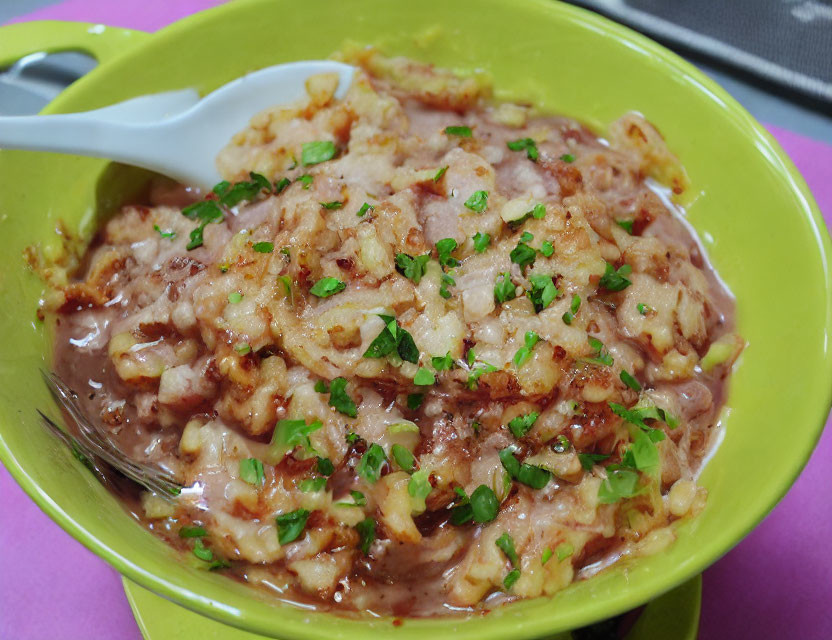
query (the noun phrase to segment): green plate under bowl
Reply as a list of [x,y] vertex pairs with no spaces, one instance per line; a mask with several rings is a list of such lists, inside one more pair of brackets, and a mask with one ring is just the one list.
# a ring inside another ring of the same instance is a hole
[[[121,579],[130,606],[144,640],[168,640],[173,637],[179,640],[261,640],[265,637],[220,623],[183,608],[137,585],[126,578]],[[647,604],[640,614],[634,626],[626,636],[626,640],[697,640],[701,604],[702,576],[695,577]],[[573,640],[569,631],[550,636],[545,640]]]
[[39,426],[35,409],[53,406],[37,372],[49,364],[50,338],[34,313],[44,287],[20,259],[25,247],[38,242],[48,254],[54,249],[58,220],[88,237],[100,219],[137,187],[141,173],[94,159],[16,151],[0,153],[0,458],[24,490],[68,532],[134,582],[194,611],[246,630],[285,639],[359,639],[370,635],[408,640],[454,636],[456,640],[523,639],[549,635],[631,610],[697,575],[745,536],[784,494],[808,459],[828,412],[832,390],[830,240],[805,183],[778,145],[727,93],[682,59],[644,37],[588,12],[550,0],[308,0],[237,0],[149,35],[95,25],[31,23],[0,28],[0,66],[33,51],[73,49],[92,52],[102,64],[72,86],[46,109],[47,114],[88,110],[144,94],[193,86],[205,93],[249,71],[287,61],[324,58],[348,40],[377,44],[387,53],[408,56],[465,71],[480,69],[492,77],[499,96],[529,99],[545,109],[577,117],[600,131],[625,112],[636,108],[657,126],[687,168],[692,185],[684,200],[688,217],[724,280],[737,296],[737,326],[749,344],[733,377],[722,422],[722,442],[700,478],[710,497],[702,515],[677,527],[678,539],[666,552],[615,567],[549,598],[522,601],[470,619],[408,620],[396,627],[390,618],[347,619],[287,606],[230,579],[186,565],[175,551],[136,524],[78,462]]

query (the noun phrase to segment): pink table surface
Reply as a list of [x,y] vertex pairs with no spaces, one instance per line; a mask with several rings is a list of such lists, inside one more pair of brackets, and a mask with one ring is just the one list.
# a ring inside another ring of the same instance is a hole
[[[832,637],[832,502],[829,490],[832,461],[832,420],[799,480],[772,513],[741,543],[705,573],[700,638],[760,639],[765,638],[798,638],[802,640],[824,640]],[[61,530],[34,505],[0,465],[0,640],[39,640],[140,639],[140,635],[122,590],[119,574]],[[78,20],[152,31],[198,10],[220,4],[222,0],[70,0],[25,16],[22,20],[45,19]],[[775,127],[769,127],[803,174],[820,205],[828,225],[832,226],[832,147]]]

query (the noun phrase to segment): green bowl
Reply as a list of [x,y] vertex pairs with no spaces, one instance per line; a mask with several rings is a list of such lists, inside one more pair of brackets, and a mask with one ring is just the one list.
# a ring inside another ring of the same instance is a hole
[[580,626],[642,604],[705,569],[746,535],[785,493],[805,463],[817,439],[830,405],[832,361],[828,345],[830,322],[830,240],[805,183],[778,145],[731,97],[686,62],[647,39],[585,11],[545,0],[423,0],[404,3],[380,0],[313,0],[300,4],[284,0],[240,0],[187,19],[153,35],[67,23],[31,23],[0,29],[0,65],[37,50],[80,50],[92,52],[103,64],[63,93],[45,112],[52,113],[88,110],[142,94],[193,86],[206,92],[246,72],[285,61],[324,58],[347,40],[380,45],[383,50],[462,70],[482,69],[492,76],[500,97],[524,97],[549,110],[577,117],[599,130],[628,110],[638,109],[660,129],[687,169],[693,185],[686,198],[687,214],[718,270],[737,297],[739,330],[749,342],[733,377],[722,423],[723,441],[700,477],[710,496],[701,516],[678,527],[678,540],[667,552],[614,568],[549,598],[519,602],[470,619],[408,620],[394,627],[391,619],[346,619],[278,604],[256,591],[223,577],[187,566],[172,549],[136,524],[80,464],[38,425],[35,409],[52,405],[37,372],[49,364],[49,336],[34,314],[43,284],[25,268],[20,253],[33,242],[54,247],[57,220],[88,235],[140,175],[135,171],[96,160],[39,153],[0,151],[0,458],[27,493],[69,533],[136,583],[202,614],[245,629],[282,638],[357,638],[373,632],[378,637],[532,638]]

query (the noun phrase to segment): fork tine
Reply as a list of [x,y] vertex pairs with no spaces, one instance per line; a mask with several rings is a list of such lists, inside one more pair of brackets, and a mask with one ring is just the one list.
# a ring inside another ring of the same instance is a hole
[[[161,469],[132,460],[114,443],[106,432],[88,419],[80,407],[75,393],[56,373],[41,370],[41,374],[56,403],[64,409],[78,426],[79,445],[83,444],[90,456],[101,460],[135,482],[155,492],[167,497],[178,495],[181,488],[172,475]],[[40,413],[52,431],[56,429],[64,435],[60,428]]]

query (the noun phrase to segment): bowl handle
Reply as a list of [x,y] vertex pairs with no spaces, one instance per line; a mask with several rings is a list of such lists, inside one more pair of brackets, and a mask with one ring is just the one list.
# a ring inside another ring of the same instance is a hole
[[66,51],[77,51],[89,54],[100,63],[105,63],[145,40],[150,34],[144,32],[89,23],[56,21],[32,21],[0,27],[0,67],[7,66],[28,55],[43,52],[50,53]]

